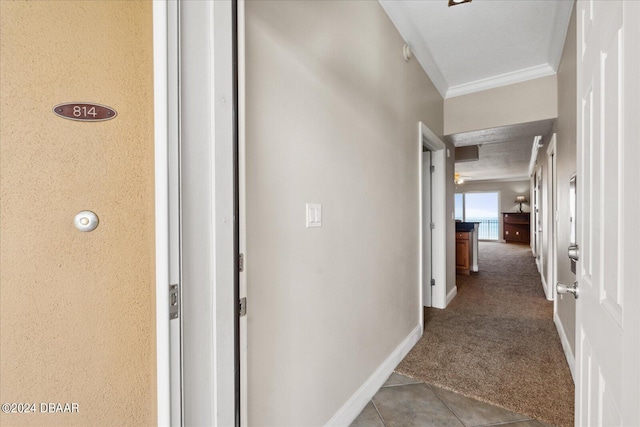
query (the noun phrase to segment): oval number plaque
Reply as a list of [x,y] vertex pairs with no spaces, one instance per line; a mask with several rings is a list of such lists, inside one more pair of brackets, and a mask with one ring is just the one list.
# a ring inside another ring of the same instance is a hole
[[116,111],[109,107],[97,104],[87,103],[66,103],[57,105],[53,108],[53,112],[60,117],[72,120],[83,121],[103,121],[112,119],[116,117],[117,113]]

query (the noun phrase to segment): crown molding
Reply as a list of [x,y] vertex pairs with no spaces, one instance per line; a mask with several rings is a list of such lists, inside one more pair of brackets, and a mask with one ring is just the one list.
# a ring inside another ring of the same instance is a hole
[[556,74],[556,70],[549,64],[546,64],[519,70],[512,72],[451,87],[447,90],[445,98],[450,98],[509,85],[552,75]]
[[422,38],[409,17],[410,15],[406,10],[402,2],[391,0],[379,0],[380,4],[401,36],[410,47],[419,63],[442,97],[445,99],[449,86],[440,69],[437,65],[429,48]]
[[574,2],[570,1],[571,2],[557,2],[557,8],[554,20],[554,29],[551,40],[549,53],[550,63],[553,69],[557,71],[562,55],[565,43]]

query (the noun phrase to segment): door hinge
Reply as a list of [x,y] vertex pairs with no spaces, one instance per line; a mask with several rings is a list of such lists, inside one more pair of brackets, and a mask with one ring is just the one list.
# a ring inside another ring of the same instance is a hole
[[432,277],[431,282],[431,286],[435,286],[436,284],[435,278],[434,280]]
[[240,253],[238,257],[238,266],[239,272],[243,272],[244,270],[244,254],[242,253]]
[[433,165],[430,167],[431,173],[434,173],[435,171],[435,166]]
[[434,222],[431,222],[430,227],[431,229],[435,229],[436,226]]
[[246,315],[247,307],[247,302],[246,297],[244,297],[239,300],[239,317],[242,317]]
[[170,319],[175,319],[179,317],[180,309],[180,303],[179,284],[171,284],[169,287],[169,309]]

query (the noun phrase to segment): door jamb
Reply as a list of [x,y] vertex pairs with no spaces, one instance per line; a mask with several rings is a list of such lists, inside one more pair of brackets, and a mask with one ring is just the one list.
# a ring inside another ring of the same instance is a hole
[[[429,226],[432,221],[433,202],[432,197],[432,178],[430,175],[429,184],[430,188],[428,189],[429,199],[429,214],[428,221],[426,221],[424,205],[425,201],[425,189],[424,185],[425,169],[425,154],[429,152],[429,166],[433,166],[432,151],[427,149],[420,142],[420,153],[419,176],[421,177],[419,185],[420,221],[420,277],[422,296],[420,299],[423,307],[433,307],[433,290],[430,283],[426,286],[423,280],[430,280],[433,276],[433,232],[429,233],[430,242],[429,261],[431,264],[431,277],[425,277],[426,268],[425,267],[425,247],[427,243],[424,239],[425,226]],[[425,289],[429,289],[429,296],[425,295]],[[424,319],[421,319],[422,326]],[[425,173],[429,173],[428,169]]]
[[235,154],[233,38],[233,2],[209,1],[181,2],[181,125],[183,266],[182,273],[185,286],[182,290],[183,358],[184,419],[186,424],[219,426],[236,425],[236,404],[235,339],[238,302],[234,293],[238,258],[235,243]]
[[549,206],[547,218],[548,219],[547,232],[549,236],[548,267],[547,300],[554,300],[554,314],[557,310],[556,295],[555,291],[557,279],[557,162],[556,133],[552,135],[551,141],[547,150],[548,162],[548,168],[547,173],[549,180],[547,187],[549,192],[547,204]]
[[[436,225],[432,232],[432,274],[436,282],[432,294],[432,307],[444,309],[447,305],[446,260],[446,229],[447,225],[446,218],[446,159],[445,152],[446,144],[422,122],[419,122],[419,153],[418,158],[420,163],[419,172],[419,218],[422,218],[422,172],[422,154],[423,146],[432,151],[432,164],[436,168],[432,176],[432,222]],[[423,300],[422,289],[423,271],[422,258],[423,254],[422,227],[422,220],[420,220],[419,238],[420,252],[419,272],[420,306],[420,324],[423,325]]]
[[168,28],[167,5],[162,2],[153,2],[152,10],[153,32],[154,104],[154,142],[155,190],[155,210],[156,312],[156,382],[157,404],[157,425],[162,426],[170,426],[170,419],[169,316],[169,226],[168,147],[168,129],[167,125],[168,105],[168,70],[167,59],[168,53],[167,32]]

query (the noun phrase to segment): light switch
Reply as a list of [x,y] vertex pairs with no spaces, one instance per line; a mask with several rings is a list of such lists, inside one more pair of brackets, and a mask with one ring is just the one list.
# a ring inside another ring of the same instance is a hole
[[318,227],[322,227],[322,205],[318,204],[306,203],[306,228]]

